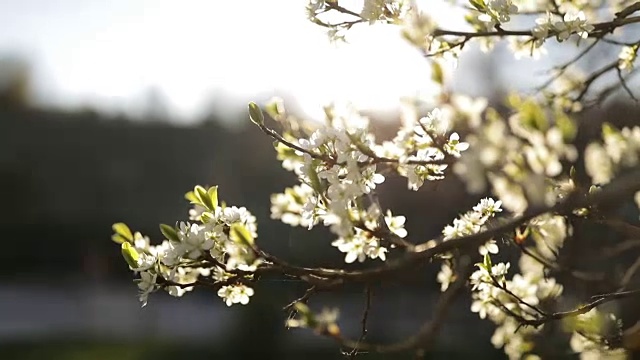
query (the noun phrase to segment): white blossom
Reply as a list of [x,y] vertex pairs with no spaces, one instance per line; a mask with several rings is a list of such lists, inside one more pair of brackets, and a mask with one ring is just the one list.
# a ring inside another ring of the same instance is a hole
[[218,291],[218,296],[222,298],[225,302],[228,307],[234,304],[238,304],[246,305],[250,301],[250,297],[254,295],[254,290],[246,285],[240,284],[235,285],[226,285],[221,287]]
[[569,10],[571,11],[566,12],[562,21],[558,21],[554,23],[554,28],[557,32],[557,37],[559,41],[563,41],[569,38],[570,35],[574,33],[578,34],[582,38],[587,38],[590,32],[594,30],[594,27],[588,23],[585,15],[583,11]]
[[139,290],[139,299],[143,307],[147,305],[148,295],[155,290],[156,286],[156,281],[157,275],[150,272],[144,271],[140,273],[140,278],[137,285]]
[[618,67],[621,69],[633,69],[633,64],[636,59],[638,50],[638,46],[636,45],[634,46],[624,46],[622,47],[618,57],[619,61]]
[[406,220],[406,216],[392,216],[391,210],[387,210],[385,217],[385,222],[390,231],[401,238],[406,237],[408,233],[404,226]]

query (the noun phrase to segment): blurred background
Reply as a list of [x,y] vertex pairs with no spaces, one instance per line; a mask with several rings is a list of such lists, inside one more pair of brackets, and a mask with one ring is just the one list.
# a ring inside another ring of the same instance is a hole
[[[288,360],[313,354],[322,359],[342,358],[336,344],[304,331],[285,331],[283,306],[303,294],[303,284],[281,280],[260,283],[250,305],[227,308],[214,292],[199,288],[179,300],[158,292],[150,297],[149,305],[141,310],[135,285],[116,244],[110,241],[112,223],[121,221],[159,242],[158,224],[187,219],[188,204],[182,196],[196,184],[219,185],[221,199],[230,204],[247,207],[258,218],[260,246],[298,265],[342,265],[342,255],[332,247],[327,232],[295,229],[269,219],[269,196],[295,183],[294,177],[279,166],[270,140],[248,122],[246,102],[263,102],[273,96],[282,96],[289,111],[303,118],[321,120],[322,106],[333,100],[350,100],[372,117],[376,134],[384,138],[393,137],[398,121],[398,99],[432,91],[428,63],[398,36],[398,30],[390,27],[354,28],[349,45],[330,44],[324,30],[306,20],[305,2],[120,0],[106,2],[75,0],[0,0],[0,231],[3,248],[0,252],[0,359],[240,359],[255,355]],[[375,286],[368,340],[392,341],[414,333],[429,316],[439,293],[435,267],[399,283]],[[459,191],[462,186],[454,177],[437,185],[427,185],[417,193],[407,192],[404,179],[390,178],[380,194],[382,205],[408,217],[407,229],[413,240],[435,235],[460,212],[475,204],[479,198]],[[460,61],[453,88],[467,95],[485,97],[497,105],[509,90],[531,88],[553,58],[537,62],[514,59],[501,47],[489,57],[472,47]],[[461,297],[440,337],[434,354],[447,358],[475,356],[504,357],[488,342],[494,327],[469,311],[469,300]],[[340,307],[343,331],[357,337],[364,298],[363,289],[355,288],[341,294],[321,294],[310,303],[316,310],[325,305]],[[586,115],[596,130],[603,119],[634,123],[627,103],[615,103]],[[435,4],[432,11],[453,11]]]

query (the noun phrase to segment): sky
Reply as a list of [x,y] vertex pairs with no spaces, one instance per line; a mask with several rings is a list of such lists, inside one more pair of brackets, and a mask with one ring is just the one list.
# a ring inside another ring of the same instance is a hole
[[[349,100],[359,107],[374,110],[394,110],[400,97],[430,91],[428,62],[399,36],[399,29],[394,26],[355,27],[349,34],[349,45],[330,44],[325,29],[307,21],[304,8],[307,1],[283,1],[242,0],[228,1],[196,0],[177,1],[165,0],[0,0],[0,57],[4,54],[22,56],[30,62],[34,77],[34,97],[38,105],[60,107],[90,107],[106,112],[140,115],[148,106],[147,100],[151,88],[160,93],[171,115],[183,122],[195,121],[213,106],[224,110],[245,109],[246,102],[255,99],[259,101],[281,92],[293,95],[300,107],[311,116],[319,116],[321,107],[333,100]],[[442,11],[435,1],[430,1],[430,11]]]

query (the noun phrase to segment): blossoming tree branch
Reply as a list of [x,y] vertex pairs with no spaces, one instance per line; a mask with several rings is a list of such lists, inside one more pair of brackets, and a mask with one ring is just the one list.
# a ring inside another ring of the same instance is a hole
[[[309,20],[327,29],[331,40],[345,40],[351,27],[379,23],[400,27],[404,38],[423,53],[440,91],[435,97],[418,97],[402,102],[402,124],[392,141],[377,141],[370,128],[369,120],[351,105],[327,105],[325,123],[304,122],[287,113],[282,101],[275,99],[261,107],[251,102],[247,111],[257,130],[274,139],[275,153],[285,169],[297,175],[298,183],[271,197],[271,218],[289,225],[307,228],[327,227],[334,236],[326,241],[344,255],[344,263],[367,262],[366,269],[310,267],[289,262],[262,249],[255,217],[247,209],[220,202],[218,187],[197,186],[185,196],[193,207],[181,222],[159,225],[164,238],[153,246],[149,238],[120,223],[113,225],[113,237],[135,277],[143,307],[152,293],[163,290],[178,298],[199,287],[213,288],[227,305],[249,304],[255,283],[267,278],[295,278],[309,285],[307,291],[284,308],[290,317],[283,326],[308,329],[336,341],[352,357],[360,351],[424,351],[433,345],[454,297],[471,296],[471,311],[496,325],[491,342],[513,359],[540,359],[546,328],[561,321],[567,348],[585,358],[623,358],[640,344],[640,325],[624,324],[601,305],[640,296],[640,289],[630,287],[640,260],[608,282],[610,291],[576,301],[553,274],[568,274],[575,282],[601,281],[598,275],[559,262],[565,241],[576,241],[575,224],[589,222],[600,224],[638,242],[640,227],[601,209],[631,202],[640,205],[640,126],[619,128],[605,122],[598,136],[581,150],[574,144],[578,130],[590,126],[578,120],[580,113],[618,93],[636,101],[630,83],[640,42],[635,24],[640,22],[640,2],[584,0],[562,1],[534,0],[488,0],[448,1],[452,7],[464,12],[465,28],[451,29],[413,2],[398,0],[364,0],[364,6],[351,9],[348,1],[311,0],[306,8]],[[473,42],[488,53],[500,42],[506,42],[516,56],[541,57],[549,47],[575,53],[569,61],[557,64],[545,83],[531,95],[513,93],[507,98],[508,113],[489,107],[486,100],[452,93],[448,84],[457,60]],[[430,319],[410,337],[382,345],[366,342],[367,319],[372,298],[369,284],[396,281],[406,272],[414,272],[433,262],[441,266],[437,278],[442,293]],[[469,194],[478,194],[477,204],[455,218],[433,239],[416,239],[403,227],[407,218],[384,207],[375,194],[389,176],[406,177],[407,191],[418,191],[424,184],[455,176],[465,181]],[[342,332],[337,309],[311,309],[306,303],[319,291],[339,291],[356,283],[367,288],[360,337],[349,338]],[[607,48],[607,66],[581,73],[579,62],[602,46]],[[502,261],[501,251],[518,249],[518,264]]]

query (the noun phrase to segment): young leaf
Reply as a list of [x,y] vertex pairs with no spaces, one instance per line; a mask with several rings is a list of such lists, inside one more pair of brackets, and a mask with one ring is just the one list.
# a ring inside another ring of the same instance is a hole
[[297,301],[294,305],[295,310],[299,312],[302,315],[306,315],[310,313],[310,309],[309,308],[305,303]]
[[168,240],[176,242],[180,242],[180,241],[179,237],[175,228],[169,225],[164,224],[160,224],[160,229],[162,233]]
[[252,246],[254,243],[254,239],[249,230],[243,224],[237,223],[231,224],[230,233],[230,239],[235,242],[243,245]]
[[213,211],[215,209],[213,205],[212,199],[210,197],[208,192],[201,186],[196,186],[194,190],[195,193],[197,197],[200,201],[203,206],[209,210]]
[[126,238],[125,238],[121,235],[117,233],[112,235],[111,239],[118,244],[122,244],[123,243],[128,242]]
[[199,202],[198,198],[197,197],[193,191],[191,191],[185,194],[185,199],[191,202],[191,204],[198,204]]
[[431,78],[432,80],[440,85],[443,85],[444,81],[444,76],[443,71],[441,66],[437,61],[433,61],[432,64],[432,69]]
[[259,106],[253,102],[250,102],[248,106],[250,118],[253,123],[259,126],[263,126],[264,124],[264,116]]
[[208,212],[203,212],[200,216],[200,220],[205,224],[209,223],[210,221],[214,219],[214,215],[212,213]]
[[472,6],[481,11],[485,9],[486,9],[486,5],[484,1],[485,0],[469,0],[469,2]]
[[133,246],[128,242],[123,242],[125,243],[122,243],[121,251],[124,258],[128,265],[132,268],[138,268],[139,255]]
[[208,189],[208,194],[210,199],[213,206],[214,207],[210,210],[214,210],[217,208],[218,204],[218,186],[213,186]]
[[133,235],[131,231],[127,225],[123,223],[116,223],[112,225],[112,227],[113,231],[117,234],[121,236],[128,241],[133,241]]
[[318,160],[313,160],[314,162],[314,166],[309,167],[307,172],[307,176],[309,177],[311,184],[310,184],[314,191],[319,194],[323,193],[323,191],[320,179],[316,170],[315,163]]
[[483,263],[484,267],[490,272],[493,265],[490,257],[488,253],[487,252],[484,256]]
[[616,128],[609,123],[604,122],[602,126],[602,131],[603,137],[616,135],[618,132]]

